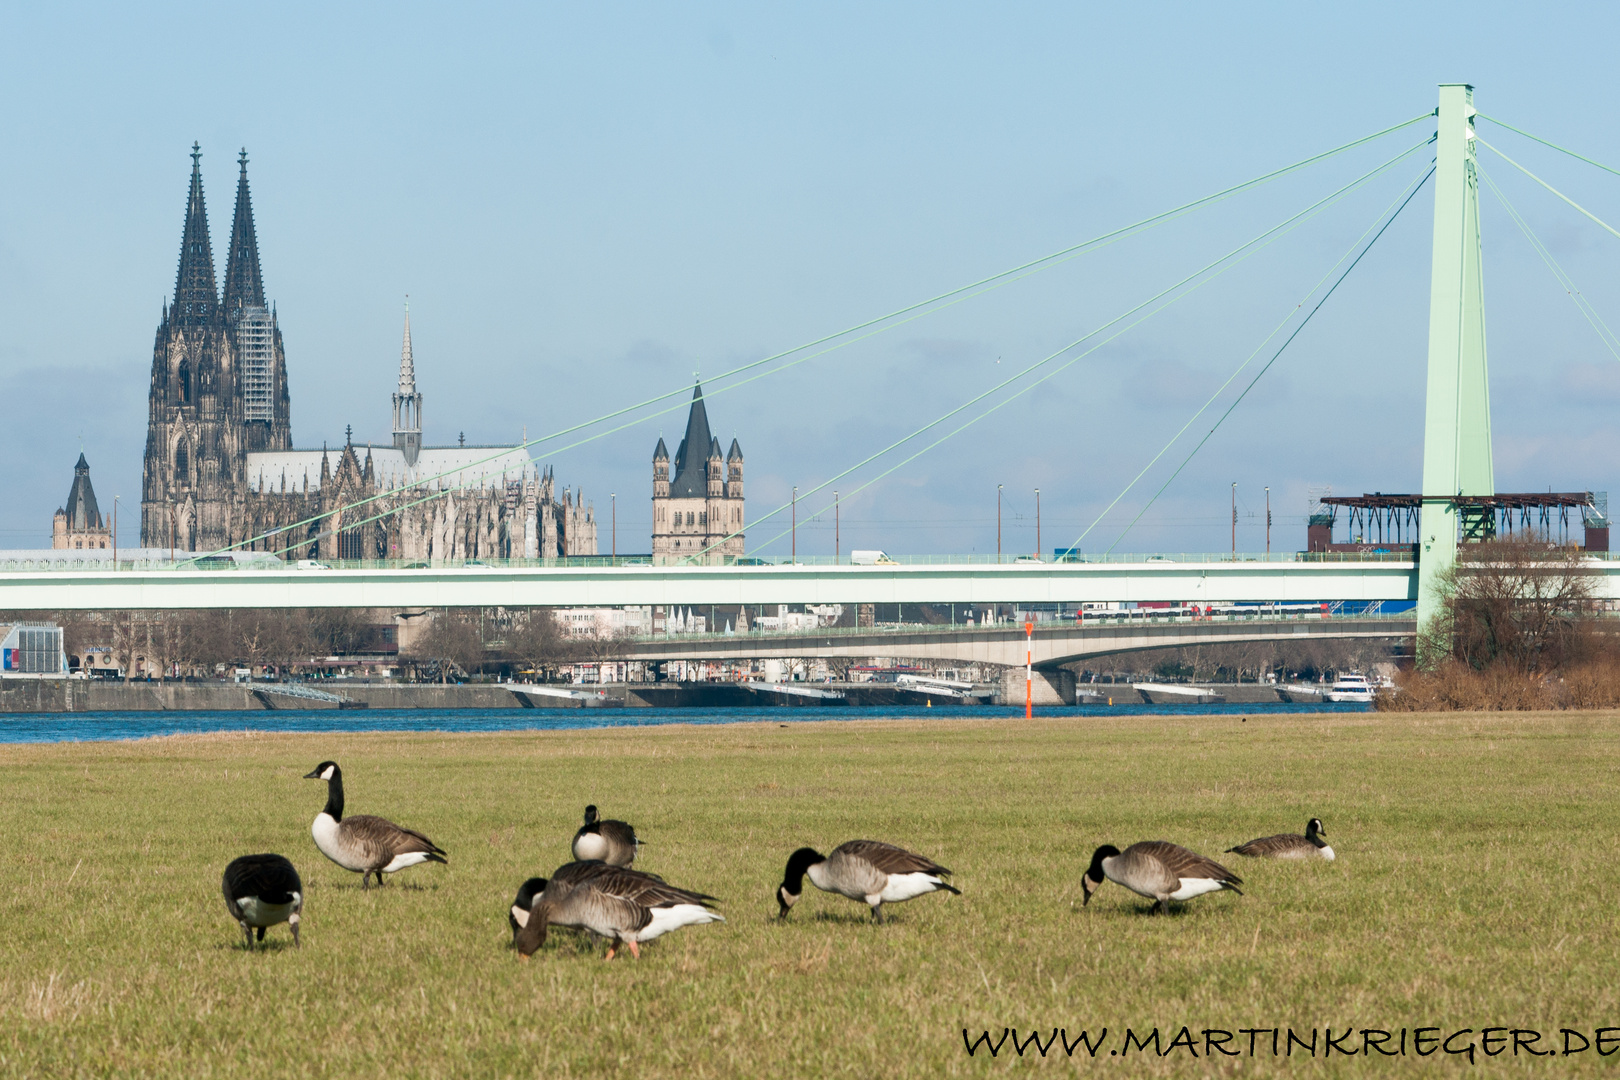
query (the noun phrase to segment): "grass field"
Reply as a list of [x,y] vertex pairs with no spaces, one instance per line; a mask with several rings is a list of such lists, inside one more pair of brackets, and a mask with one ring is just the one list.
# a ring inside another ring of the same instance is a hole
[[[1439,1029],[1460,1050],[1488,1026],[1541,1030],[1540,1050],[1560,1047],[1558,1030],[1620,1026],[1615,898],[1620,895],[1620,717],[1563,715],[1394,715],[803,723],[489,735],[214,735],[123,743],[0,746],[0,1076],[933,1076],[1039,1069],[1133,1075],[1362,1075],[1388,1069],[1610,1073],[1620,1058],[1486,1055],[1399,1059],[1270,1055],[1270,1034],[1234,1038],[1243,1058],[1207,1057],[1203,1029]],[[723,898],[727,923],[682,930],[607,964],[600,945],[561,931],[526,965],[509,950],[505,909],[520,880],[563,863],[585,803],[633,822],[647,842],[637,866]],[[771,898],[789,851],[863,836],[899,842],[951,866],[963,896],[933,895],[889,908],[890,924],[872,926],[858,904],[810,889],[784,925]],[[319,855],[307,831],[326,786],[300,777],[328,756],[343,765],[349,813],[376,813],[424,831],[450,853],[450,865],[410,868],[371,893]],[[1231,861],[1247,894],[1202,897],[1168,918],[1147,916],[1147,902],[1109,883],[1082,910],[1080,880],[1095,845],[1164,838]],[[302,949],[294,952],[285,926],[270,930],[271,949],[249,954],[224,911],[218,879],[229,858],[258,850],[288,854],[307,884]],[[1259,863],[1219,853],[1254,836],[1301,829],[1319,815],[1340,858],[1332,864]],[[962,1032],[1110,1029],[1094,1063],[1084,1049],[966,1054]],[[1186,1025],[1197,1048],[1110,1058],[1125,1033],[1160,1029],[1162,1050]]]

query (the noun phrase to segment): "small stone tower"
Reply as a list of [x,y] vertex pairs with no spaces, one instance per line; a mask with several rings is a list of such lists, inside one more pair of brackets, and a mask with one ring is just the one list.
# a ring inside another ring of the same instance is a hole
[[685,436],[680,443],[672,465],[661,437],[653,458],[653,557],[657,565],[695,560],[704,563],[724,563],[744,554],[742,476],[742,454],[734,439],[730,458],[723,456],[719,442],[710,432],[701,386],[696,385]]

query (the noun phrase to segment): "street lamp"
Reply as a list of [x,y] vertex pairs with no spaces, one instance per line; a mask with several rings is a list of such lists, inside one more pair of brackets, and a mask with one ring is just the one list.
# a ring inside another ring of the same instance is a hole
[[1041,519],[1040,496],[1040,490],[1037,486],[1034,490],[1036,502],[1037,514],[1037,540],[1035,552],[1035,557],[1039,560],[1042,551],[1041,540]]
[[997,491],[997,547],[998,565],[1001,561],[1002,551],[1002,493],[1003,485],[998,484]]
[[115,494],[114,501],[113,528],[112,543],[113,541],[113,568],[115,572],[118,567],[118,558],[117,554],[118,542],[118,520],[119,500],[121,496]]
[[611,555],[616,559],[616,493],[610,493],[611,513]]

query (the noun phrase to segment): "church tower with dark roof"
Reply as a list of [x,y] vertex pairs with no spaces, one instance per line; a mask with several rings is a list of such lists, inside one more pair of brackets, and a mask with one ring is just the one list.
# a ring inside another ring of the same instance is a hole
[[742,456],[735,438],[729,456],[723,457],[719,440],[712,435],[700,384],[695,386],[686,431],[671,463],[661,437],[654,454],[653,553],[655,564],[678,563],[693,559],[705,563],[723,563],[744,554]]

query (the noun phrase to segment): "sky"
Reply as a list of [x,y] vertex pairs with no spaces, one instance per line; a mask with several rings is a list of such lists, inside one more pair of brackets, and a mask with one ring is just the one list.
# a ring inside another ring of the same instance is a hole
[[[799,492],[798,553],[832,553],[831,493],[811,490],[1050,355],[1059,358],[839,480],[839,546],[912,554],[996,551],[998,487],[1003,550],[1022,551],[1043,550],[1218,551],[1229,548],[1235,482],[1240,551],[1264,551],[1268,486],[1274,551],[1302,548],[1309,493],[1419,490],[1433,188],[1425,186],[1195,455],[1187,456],[1342,269],[1341,260],[1426,171],[1429,119],[1218,204],[969,298],[785,357],[802,361],[749,382],[723,375],[1433,111],[1439,82],[1473,82],[1479,111],[1620,168],[1610,74],[1620,8],[1462,5],[300,5],[11,5],[0,17],[0,98],[6,101],[0,199],[0,549],[45,546],[82,449],[104,509],[119,495],[123,544],[136,537],[153,336],[175,277],[193,140],[200,143],[216,267],[223,273],[239,148],[247,148],[262,268],[285,340],[295,446],[388,440],[406,295],[429,444],[535,439],[667,393],[676,396],[531,450],[596,507],[605,552],[616,511],[619,552],[649,551],[652,447],[679,442],[694,374],[705,379],[711,427],[745,450],[750,551],[786,554],[789,512],[759,520]],[[1497,490],[1620,490],[1620,362],[1489,193],[1482,214]],[[1620,242],[1485,149],[1482,164],[1604,321],[1620,328]],[[1620,180],[1482,120],[1483,138],[1608,223],[1620,223]],[[1406,150],[1410,153],[1162,311],[1063,349]]]

